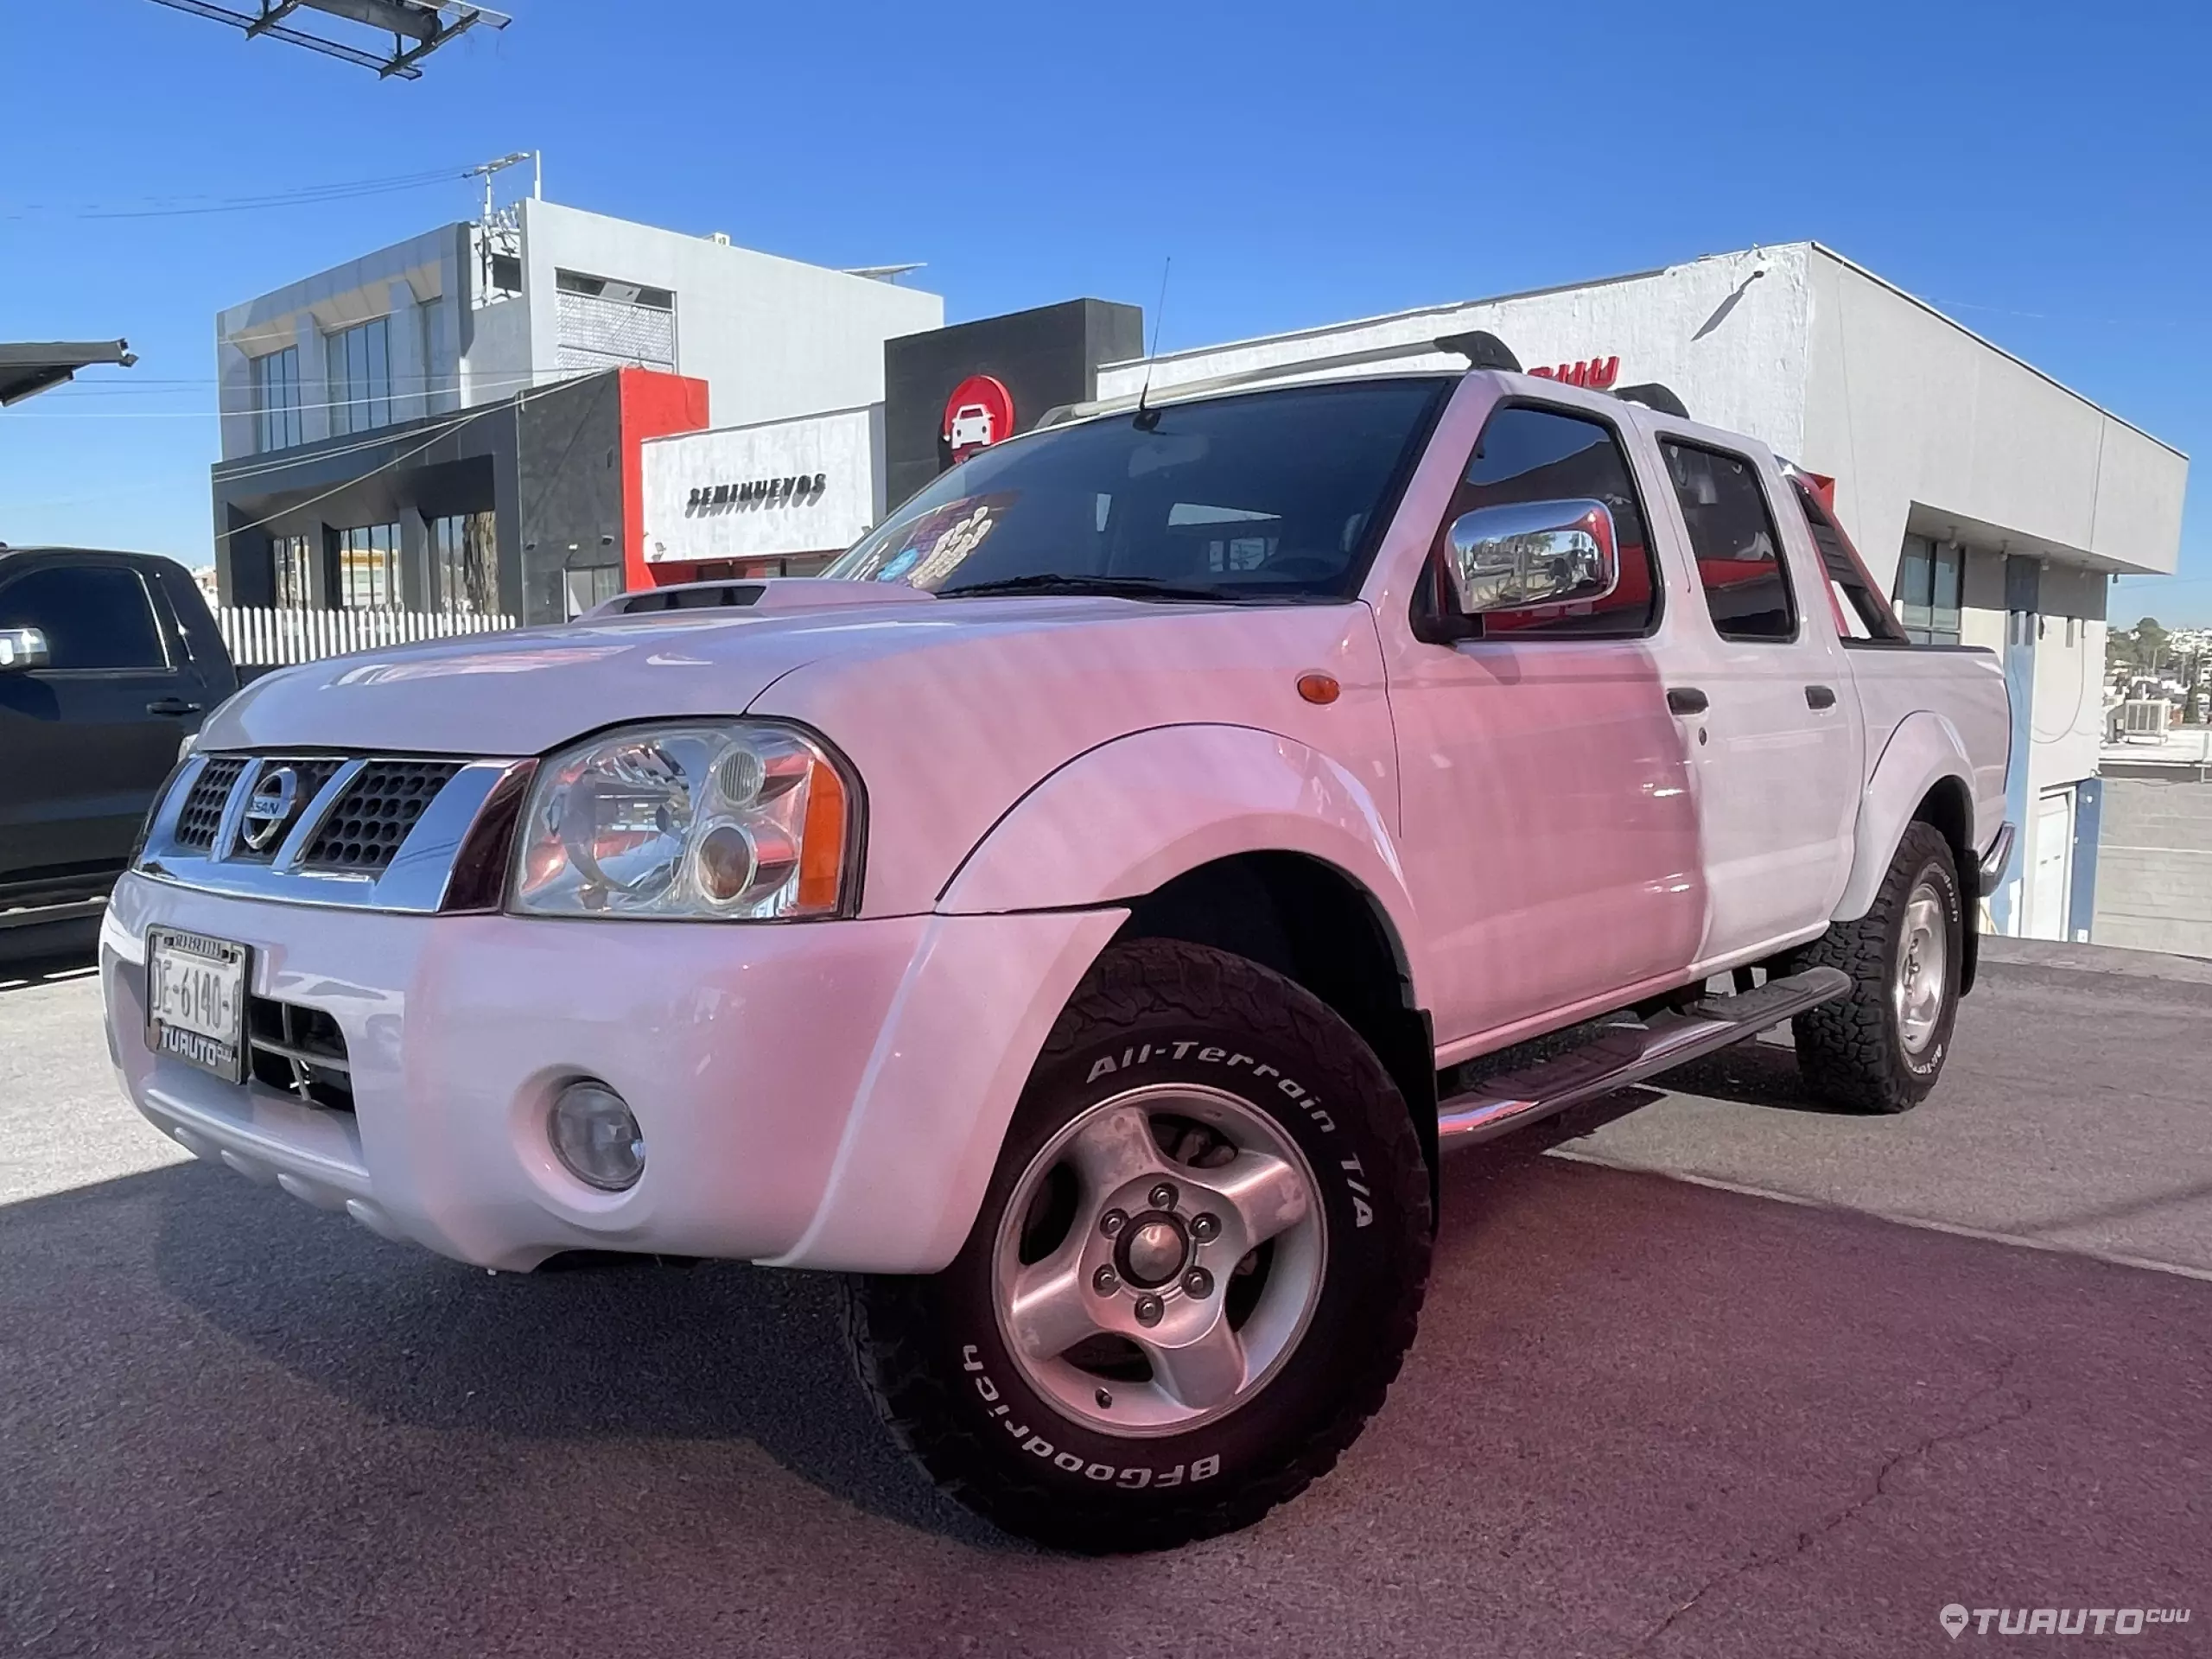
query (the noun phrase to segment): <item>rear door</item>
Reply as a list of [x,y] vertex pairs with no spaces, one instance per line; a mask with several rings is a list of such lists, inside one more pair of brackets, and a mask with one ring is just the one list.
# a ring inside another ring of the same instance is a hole
[[59,558],[30,555],[0,563],[0,626],[39,628],[48,638],[51,662],[46,669],[0,675],[0,755],[5,755],[10,787],[0,792],[0,885],[103,876],[125,862],[153,794],[175,763],[181,736],[196,723],[205,696],[197,676],[184,664],[173,626],[165,626],[145,575],[127,559],[79,555]]
[[1700,964],[1753,955],[1820,931],[1847,876],[1863,770],[1855,690],[1834,621],[1827,581],[1786,483],[1768,460],[1719,435],[1683,430],[1662,419],[1648,428],[1667,484],[1667,505],[1695,563],[1703,605],[1669,665],[1669,696],[1693,756],[1708,901]]

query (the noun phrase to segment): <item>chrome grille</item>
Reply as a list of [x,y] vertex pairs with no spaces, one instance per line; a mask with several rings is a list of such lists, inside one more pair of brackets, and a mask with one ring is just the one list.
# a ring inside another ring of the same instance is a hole
[[438,793],[461,770],[459,763],[373,760],[362,769],[327,814],[302,860],[305,867],[366,872],[380,871],[391,864],[397,849]]
[[[296,774],[297,811],[303,812],[346,763],[340,758],[300,759],[277,756],[259,762],[248,791],[260,788],[265,780],[280,769],[289,768]],[[243,823],[231,847],[230,857],[252,861],[273,862],[283,838],[280,836],[258,850],[248,844]]]
[[[448,886],[481,817],[499,790],[535,765],[528,759],[490,758],[443,760],[392,755],[263,753],[193,755],[150,819],[137,870],[187,887],[264,900],[416,914],[436,913],[448,906]],[[473,878],[461,908],[485,909],[483,870],[503,868],[513,820],[509,787],[497,798],[506,805],[484,832],[493,839],[471,854]],[[295,774],[279,836],[266,833],[286,791],[280,783],[257,807],[254,791],[287,767]],[[254,849],[245,839],[248,826],[262,830],[264,845]]]
[[207,760],[194,781],[179,817],[175,839],[180,846],[204,851],[212,849],[229,794],[248,764],[245,758],[215,757]]

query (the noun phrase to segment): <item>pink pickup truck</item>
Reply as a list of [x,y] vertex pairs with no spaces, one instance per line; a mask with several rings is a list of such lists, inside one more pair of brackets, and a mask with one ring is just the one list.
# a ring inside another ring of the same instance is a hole
[[1008,1530],[1083,1551],[1150,1549],[1246,1524],[1325,1471],[1382,1402],[1414,1332],[1430,1256],[1437,1157],[1788,1020],[1810,1086],[1846,1109],[1901,1111],[1933,1087],[1974,968],[1974,906],[2005,868],[2006,689],[1989,653],[1910,645],[1815,491],[1758,444],[1667,412],[1661,389],[1595,391],[1516,373],[1496,341],[1469,338],[1470,372],[1280,381],[1076,410],[948,471],[817,578],[634,593],[573,625],[401,647],[272,674],[223,705],[164,794],[105,921],[101,969],[112,1052],[137,1107],[191,1152],[385,1235],[502,1271],[584,1250],[729,1259],[848,1274],[856,1361],[890,1430],[945,1489]]

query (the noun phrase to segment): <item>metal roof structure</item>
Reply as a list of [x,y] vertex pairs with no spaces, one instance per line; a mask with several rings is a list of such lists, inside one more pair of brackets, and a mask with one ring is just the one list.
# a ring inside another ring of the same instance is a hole
[[73,378],[76,370],[101,364],[130,367],[138,360],[124,340],[115,340],[0,344],[0,405],[10,405]]
[[[240,27],[249,37],[265,35],[376,70],[381,78],[420,79],[419,61],[451,39],[480,24],[503,30],[511,20],[506,14],[462,0],[261,0],[252,8],[214,3],[213,0],[156,0],[156,3]],[[304,10],[320,12],[391,35],[391,51],[371,50],[293,27],[284,21]]]

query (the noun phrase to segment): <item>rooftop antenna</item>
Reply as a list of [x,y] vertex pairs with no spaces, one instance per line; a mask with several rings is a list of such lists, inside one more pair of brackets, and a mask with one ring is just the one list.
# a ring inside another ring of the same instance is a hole
[[1137,429],[1149,431],[1157,427],[1160,413],[1149,408],[1147,402],[1153,370],[1158,353],[1160,330],[1164,317],[1165,297],[1172,269],[1172,255],[1164,259],[1162,280],[1154,319],[1152,346],[1147,359],[1145,378],[1141,389],[1133,423]]
[[462,177],[481,176],[484,183],[483,223],[489,226],[493,219],[493,175],[507,168],[527,161],[533,162],[534,173],[532,194],[534,200],[540,195],[542,189],[542,152],[515,152],[464,170]]

